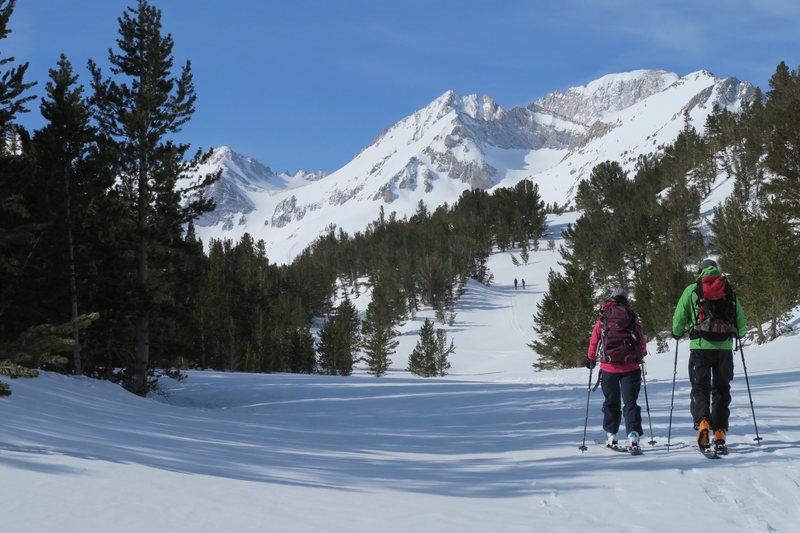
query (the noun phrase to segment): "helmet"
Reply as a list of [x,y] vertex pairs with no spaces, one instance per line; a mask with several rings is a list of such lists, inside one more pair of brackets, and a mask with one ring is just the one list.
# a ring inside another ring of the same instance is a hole
[[717,263],[713,259],[707,258],[706,258],[698,264],[698,273],[708,267],[713,267],[717,268],[718,267]]
[[615,301],[619,302],[628,300],[628,294],[624,289],[620,288],[614,288],[608,297],[608,301]]

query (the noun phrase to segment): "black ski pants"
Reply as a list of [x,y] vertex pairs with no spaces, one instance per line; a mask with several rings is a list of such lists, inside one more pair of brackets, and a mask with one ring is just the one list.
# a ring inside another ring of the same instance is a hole
[[712,430],[722,429],[727,432],[730,412],[729,407],[731,399],[730,390],[730,383],[734,375],[733,350],[699,350],[690,350],[689,365],[689,376],[691,384],[691,397],[690,408],[696,430],[701,420],[706,419],[710,424]]
[[603,429],[610,433],[617,433],[620,427],[622,415],[624,415],[626,431],[626,435],[636,431],[640,437],[643,433],[641,415],[641,408],[637,405],[637,401],[641,385],[641,368],[630,372],[618,373],[601,372],[601,379],[602,389],[605,399],[603,406]]

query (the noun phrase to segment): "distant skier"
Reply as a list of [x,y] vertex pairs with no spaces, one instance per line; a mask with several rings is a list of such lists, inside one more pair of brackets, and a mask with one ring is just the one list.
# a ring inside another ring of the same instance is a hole
[[746,334],[747,327],[745,314],[726,277],[722,275],[715,260],[705,259],[698,266],[698,276],[696,281],[685,288],[674,312],[672,328],[672,336],[676,341],[681,338],[688,323],[689,328],[690,352],[688,369],[691,386],[690,409],[697,432],[698,446],[704,450],[709,449],[712,444],[709,433],[713,431],[713,445],[718,453],[727,453],[726,442],[729,421],[730,383],[734,374],[732,337],[741,338]]
[[600,378],[605,399],[603,405],[603,429],[607,432],[606,446],[615,449],[619,447],[617,434],[624,414],[626,432],[630,452],[639,452],[639,437],[643,434],[641,410],[637,403],[642,379],[640,364],[646,354],[646,338],[637,314],[630,308],[626,291],[621,288],[615,288],[601,309],[599,318],[593,328],[588,349],[586,366],[592,370],[600,359]]
[[524,290],[526,285],[525,282],[524,277],[521,281],[523,290]]
[[518,281],[516,277],[514,280],[514,283],[515,291],[518,287]]

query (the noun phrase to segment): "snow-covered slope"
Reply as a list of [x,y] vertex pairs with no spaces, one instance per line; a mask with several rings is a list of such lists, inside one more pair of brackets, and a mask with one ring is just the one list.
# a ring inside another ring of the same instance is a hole
[[[514,266],[508,253],[495,253],[488,262],[497,283],[489,287],[471,284],[458,304],[455,325],[446,328],[456,347],[451,374],[442,379],[415,378],[403,370],[428,309],[406,323],[387,378],[367,377],[362,368],[352,377],[191,372],[184,382],[164,382],[163,393],[143,400],[110,383],[45,373],[41,378],[12,380],[13,396],[0,400],[0,490],[1,530],[15,533],[167,531],[171,533],[261,532],[265,531],[347,533],[590,531],[600,533],[667,533],[705,529],[735,533],[796,531],[800,518],[800,414],[797,408],[800,338],[796,333],[761,347],[747,343],[744,349],[761,442],[758,446],[741,360],[737,354],[732,392],[729,457],[711,462],[694,451],[685,341],[674,351],[647,357],[647,397],[641,394],[646,439],[658,442],[638,457],[607,451],[593,442],[603,438],[600,391],[589,396],[588,451],[581,453],[589,374],[586,368],[534,373],[530,366],[536,357],[525,344],[534,338],[531,315],[544,294],[549,267],[557,268],[557,251],[532,251],[528,265]],[[554,236],[575,214],[549,218]],[[677,377],[672,414],[672,378],[677,360]],[[800,326],[800,309],[792,325]],[[367,295],[355,301],[363,307]]]
[[215,162],[204,170],[223,168],[223,179],[214,187],[219,209],[199,222],[198,235],[207,242],[212,238],[238,239],[246,232],[266,242],[269,259],[285,264],[332,225],[351,233],[361,230],[378,217],[380,207],[401,217],[413,214],[420,200],[430,207],[455,202],[464,190],[512,185],[527,177],[538,183],[545,202],[570,202],[577,182],[587,177],[595,165],[606,160],[620,161],[626,170],[632,170],[639,155],[650,153],[673,141],[687,120],[700,130],[715,103],[734,111],[752,95],[752,85],[732,78],[719,79],[704,70],[682,77],[665,71],[643,70],[605,76],[587,85],[548,95],[527,106],[505,110],[488,96],[458,96],[450,90],[380,134],[377,139],[343,167],[326,176],[319,174],[277,175],[265,167],[226,148],[217,150]]

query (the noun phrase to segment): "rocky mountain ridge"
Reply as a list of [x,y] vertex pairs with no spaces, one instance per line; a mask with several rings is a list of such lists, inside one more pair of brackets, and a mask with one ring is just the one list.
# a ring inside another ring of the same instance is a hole
[[330,174],[317,173],[275,174],[270,168],[227,147],[217,149],[204,172],[222,168],[222,178],[210,191],[217,201],[217,209],[198,222],[198,233],[207,243],[210,238],[238,239],[245,231],[266,242],[270,260],[288,262],[317,237],[334,227],[349,232],[360,231],[376,218],[382,205],[387,215],[393,211],[400,217],[412,214],[421,200],[431,209],[446,202],[453,204],[465,189],[511,186],[525,178],[538,183],[544,201],[569,204],[577,183],[588,176],[595,165],[606,160],[616,160],[631,172],[639,155],[651,153],[672,142],[687,121],[700,131],[714,104],[735,111],[753,96],[753,86],[733,78],[720,79],[703,70],[683,77],[661,70],[643,70],[607,75],[584,86],[548,94],[526,106],[505,109],[487,95],[460,96],[450,90],[387,129],[343,167]]

